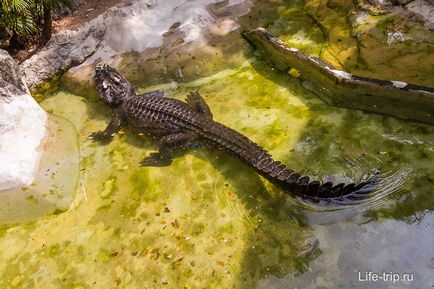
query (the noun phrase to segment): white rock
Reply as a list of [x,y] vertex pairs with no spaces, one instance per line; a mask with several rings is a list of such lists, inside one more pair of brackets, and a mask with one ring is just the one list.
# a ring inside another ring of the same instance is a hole
[[411,40],[411,37],[407,36],[401,32],[400,31],[396,31],[394,32],[388,32],[387,37],[387,44],[390,45],[401,42],[408,41],[406,40]]
[[78,64],[83,62],[95,51],[99,44],[104,33],[102,22],[93,20],[90,24],[86,24],[77,30],[66,30],[61,32],[52,38],[45,48],[38,53],[23,62],[20,66],[25,75],[28,86],[33,87],[41,82],[70,67],[74,64]]
[[405,6],[408,10],[423,17],[426,26],[431,27],[431,29],[434,29],[434,1],[422,0],[416,0],[409,3]]
[[334,74],[337,76],[341,77],[342,78],[348,79],[352,79],[352,75],[349,73],[341,70],[331,69],[327,67],[325,67],[329,70]]
[[0,165],[0,191],[16,187],[22,187],[30,185],[32,181],[39,163],[39,161],[42,150],[39,148],[46,134],[46,130],[45,126],[47,119],[46,114],[28,93],[17,96],[13,96],[13,99],[9,102],[0,103],[0,158],[2,161]]
[[406,82],[398,81],[391,81],[392,85],[398,88],[403,88],[407,86],[407,83]]
[[[209,36],[210,32],[216,35],[225,35],[234,30],[240,27],[235,21],[236,18],[249,12],[247,8],[239,8],[231,10],[231,16],[220,17],[211,12],[210,5],[220,1],[216,0],[181,0],[177,1],[169,0],[161,0],[157,1],[145,0],[137,0],[131,5],[125,7],[121,7],[117,10],[107,12],[104,18],[105,33],[103,38],[94,54],[87,59],[85,63],[72,69],[71,71],[93,63],[96,60],[100,59],[107,62],[114,55],[130,52],[142,52],[147,49],[160,47],[163,45],[164,35],[174,23],[180,22],[179,30],[182,31],[184,43],[189,43],[194,42],[196,47],[204,46],[208,42],[205,38]],[[228,6],[241,5],[249,1],[243,0],[232,0],[227,3]]]
[[27,186],[33,181],[40,159],[42,151],[40,147],[46,135],[46,131],[47,115],[30,95],[22,79],[18,67],[10,56],[5,52],[0,50],[0,85],[1,83],[0,95],[0,191]]

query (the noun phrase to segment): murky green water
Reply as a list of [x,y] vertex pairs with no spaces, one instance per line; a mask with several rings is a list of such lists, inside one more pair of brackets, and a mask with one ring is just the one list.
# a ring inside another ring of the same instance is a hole
[[[45,110],[72,123],[75,127],[80,147],[80,178],[77,191],[69,209],[32,222],[0,227],[0,288],[431,288],[434,284],[434,227],[434,127],[356,111],[330,107],[303,88],[298,79],[278,73],[260,61],[251,58],[239,68],[220,71],[211,76],[186,83],[169,82],[158,85],[137,87],[138,93],[163,88],[169,97],[184,99],[190,90],[199,89],[211,108],[216,120],[241,132],[268,150],[277,159],[291,167],[321,178],[331,175],[358,180],[376,170],[380,171],[378,195],[365,204],[333,210],[302,202],[284,194],[236,159],[212,148],[201,147],[181,154],[169,168],[146,168],[138,166],[141,159],[157,149],[156,141],[151,138],[135,134],[127,127],[107,146],[92,143],[88,137],[91,133],[105,128],[111,117],[111,109],[93,98],[78,95],[62,90],[40,103]],[[323,26],[317,26],[311,10],[319,3],[312,1],[288,3],[275,0],[280,19],[268,23],[271,30],[287,42],[327,60],[333,50],[341,65],[351,71],[365,71],[368,76],[386,75],[384,67],[376,71],[359,56],[348,59],[344,49],[352,38],[348,28],[323,37],[320,27],[333,27],[330,14],[324,13]],[[413,273],[413,282],[365,282],[358,280],[368,272]],[[423,76],[414,75],[418,64],[412,63],[407,71],[407,78],[426,85],[430,68],[421,69]],[[424,50],[418,45],[408,47],[409,54]],[[342,35],[341,41],[330,35]],[[403,75],[404,71],[396,71],[393,75]],[[392,64],[387,71],[395,71]]]
[[[85,98],[62,91],[41,103],[44,109],[71,121],[76,126],[81,147],[81,186],[69,210],[35,222],[3,229],[0,236],[1,288],[194,288],[262,287],[267,288],[334,288],[351,284],[358,288],[358,271],[410,272],[415,274],[413,282],[422,288],[431,281],[434,253],[432,227],[434,199],[434,136],[432,127],[350,110],[331,108],[303,89],[298,80],[277,74],[258,60],[241,69],[225,71],[190,83],[161,85],[170,97],[183,99],[189,90],[200,88],[217,120],[243,133],[269,150],[274,156],[290,166],[320,177],[336,173],[355,178],[362,176],[374,168],[381,171],[386,180],[388,176],[401,179],[391,194],[366,206],[328,212],[305,206],[280,192],[236,159],[209,148],[198,148],[177,158],[172,166],[164,168],[142,168],[138,162],[157,147],[151,138],[134,134],[127,128],[106,147],[89,142],[88,134],[104,128],[111,116],[111,109],[99,102],[91,102]],[[386,282],[382,288],[402,288]],[[139,91],[157,88],[143,87]],[[378,288],[374,282],[370,288]]]

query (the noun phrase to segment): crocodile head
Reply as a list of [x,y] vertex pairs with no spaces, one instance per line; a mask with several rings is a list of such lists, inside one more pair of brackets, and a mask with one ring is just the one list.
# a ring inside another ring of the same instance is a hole
[[113,68],[106,64],[96,66],[94,79],[101,98],[105,102],[110,105],[115,107],[120,105],[124,99],[134,93],[132,85]]

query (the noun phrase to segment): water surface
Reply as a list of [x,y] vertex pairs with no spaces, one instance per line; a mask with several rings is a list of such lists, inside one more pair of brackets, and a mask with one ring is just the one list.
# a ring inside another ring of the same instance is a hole
[[[40,103],[46,111],[74,125],[80,148],[80,169],[78,187],[69,208],[63,208],[46,217],[0,228],[0,288],[431,288],[434,284],[433,212],[434,202],[434,127],[358,111],[330,107],[304,88],[298,79],[275,71],[243,50],[239,54],[240,67],[227,69],[220,64],[209,77],[196,76],[193,82],[165,78],[157,85],[142,84],[136,87],[139,93],[162,88],[170,98],[184,99],[190,90],[198,89],[209,105],[216,120],[246,135],[288,166],[321,179],[331,175],[335,178],[358,181],[376,171],[380,172],[376,195],[367,202],[356,206],[321,207],[316,204],[307,204],[283,193],[236,159],[212,148],[200,147],[181,153],[169,168],[141,168],[139,162],[158,147],[155,139],[135,133],[127,126],[106,147],[89,141],[90,133],[106,128],[113,110],[86,93],[74,94],[63,88]],[[432,74],[431,60],[426,56],[432,43],[429,33],[422,37],[417,29],[403,31],[414,40],[388,43],[388,33],[401,29],[388,15],[370,16],[353,5],[332,1],[274,1],[268,10],[258,5],[251,26],[264,25],[286,42],[353,73],[386,79],[391,78],[429,85]],[[371,272],[413,273],[413,282],[361,282],[358,275]],[[355,16],[365,20],[363,25],[352,25]],[[197,63],[193,57],[189,61],[192,71]],[[391,55],[386,62],[380,58],[383,54]]]
[[[366,288],[357,281],[357,271],[386,271],[415,273],[413,285],[425,288],[431,281],[434,252],[432,231],[434,138],[432,127],[357,111],[329,107],[304,89],[296,78],[279,74],[261,62],[253,59],[238,70],[228,70],[188,83],[169,83],[151,87],[138,87],[139,92],[160,88],[165,90],[169,97],[183,99],[190,90],[199,89],[214,113],[215,119],[241,132],[267,149],[277,158],[289,166],[320,178],[333,174],[353,178],[361,178],[373,169],[380,170],[383,178],[399,179],[388,195],[367,205],[326,212],[314,205],[306,205],[284,194],[239,161],[211,148],[201,147],[180,155],[169,168],[140,168],[139,161],[158,147],[152,138],[135,134],[127,127],[117,135],[109,145],[103,146],[91,142],[88,137],[92,132],[105,128],[111,116],[111,109],[102,103],[62,91],[42,102],[43,109],[72,122],[77,129],[81,153],[81,185],[69,210],[34,222],[3,229],[0,234],[1,288],[113,288],[160,288],[263,287],[334,288],[351,284],[356,288]],[[413,288],[408,286],[384,283],[382,288]]]

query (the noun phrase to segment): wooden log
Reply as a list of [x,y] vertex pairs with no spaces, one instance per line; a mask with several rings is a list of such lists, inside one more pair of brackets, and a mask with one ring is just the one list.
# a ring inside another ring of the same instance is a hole
[[302,79],[310,83],[304,86],[313,92],[327,103],[331,105],[388,115],[403,119],[407,119],[434,124],[434,88],[410,84],[400,81],[381,80],[353,75],[347,72],[338,69],[317,58],[300,51],[296,48],[288,47],[280,40],[265,29],[260,27],[243,34],[246,38],[257,50],[262,58],[279,70],[286,72],[291,68],[297,69],[300,73]]

